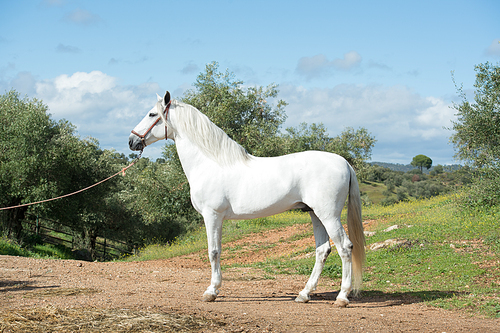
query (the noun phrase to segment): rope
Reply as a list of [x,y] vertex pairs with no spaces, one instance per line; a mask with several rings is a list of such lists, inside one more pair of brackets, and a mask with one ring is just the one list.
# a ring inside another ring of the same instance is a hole
[[141,150],[139,156],[126,167],[122,169],[113,175],[107,178],[87,187],[74,192],[57,197],[40,201],[14,206],[0,208],[0,211],[29,206],[32,205],[43,203],[56,200],[74,195],[85,191],[103,183],[113,178],[119,174],[122,173],[123,176],[125,176],[125,171],[137,162],[141,157],[143,151]]

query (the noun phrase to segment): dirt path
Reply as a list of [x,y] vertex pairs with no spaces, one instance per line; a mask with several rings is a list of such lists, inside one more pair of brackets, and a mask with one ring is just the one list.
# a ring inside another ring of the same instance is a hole
[[[274,279],[268,279],[268,274],[253,268],[232,268],[224,272],[221,293],[216,302],[204,303],[199,300],[210,280],[209,263],[205,261],[205,255],[195,254],[169,260],[141,262],[120,262],[104,263],[61,260],[44,260],[0,255],[0,332],[13,332],[26,330],[42,332],[54,331],[65,332],[78,330],[89,332],[110,331],[137,332],[183,331],[182,324],[167,325],[166,314],[180,314],[181,319],[189,322],[184,331],[223,332],[390,332],[500,332],[500,320],[474,318],[466,314],[432,308],[411,300],[388,298],[361,298],[353,300],[348,308],[342,309],[332,307],[340,282],[322,278],[319,286],[310,303],[298,304],[293,301],[308,277],[296,275],[276,275]],[[295,242],[285,242],[271,249],[254,252],[251,245],[257,242],[275,242],[292,234],[307,232],[307,226],[296,226],[280,231],[274,231],[254,236],[224,246],[238,250],[226,251],[225,258],[226,262],[254,262],[270,256],[278,256],[284,253],[314,244],[312,239],[302,239]],[[142,321],[146,328],[135,325]]]

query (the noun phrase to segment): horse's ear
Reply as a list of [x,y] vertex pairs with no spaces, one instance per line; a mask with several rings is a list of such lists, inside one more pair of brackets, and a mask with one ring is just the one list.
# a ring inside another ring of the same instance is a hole
[[170,101],[170,94],[167,90],[163,99],[165,107]]

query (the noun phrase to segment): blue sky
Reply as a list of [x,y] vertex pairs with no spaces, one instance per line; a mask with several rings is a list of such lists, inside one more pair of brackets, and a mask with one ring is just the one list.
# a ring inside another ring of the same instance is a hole
[[[295,126],[302,122],[324,124],[334,137],[347,127],[365,127],[377,140],[371,160],[408,164],[416,154],[428,155],[435,164],[455,164],[453,146],[448,143],[452,131],[442,128],[451,126],[455,111],[449,106],[459,101],[451,77],[451,71],[472,99],[476,64],[500,61],[500,2],[495,0],[461,1],[260,1],[151,1],[35,0],[0,1],[0,94],[13,88],[23,95],[40,99],[47,104],[54,119],[65,118],[75,125],[81,137],[92,136],[98,139],[102,148],[115,149],[128,155],[128,138],[130,131],[155,103],[156,95],[169,90],[174,97],[181,97],[209,62],[218,61],[222,71],[228,69],[247,85],[267,86],[272,83],[279,84],[279,98],[289,103],[286,109],[288,117],[284,127]],[[145,148],[144,156],[160,158],[163,142]]]

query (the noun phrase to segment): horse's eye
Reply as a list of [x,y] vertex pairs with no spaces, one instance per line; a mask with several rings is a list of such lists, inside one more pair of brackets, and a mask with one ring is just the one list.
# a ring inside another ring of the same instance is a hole
[[157,117],[158,114],[156,113],[151,113],[150,112],[149,117]]

